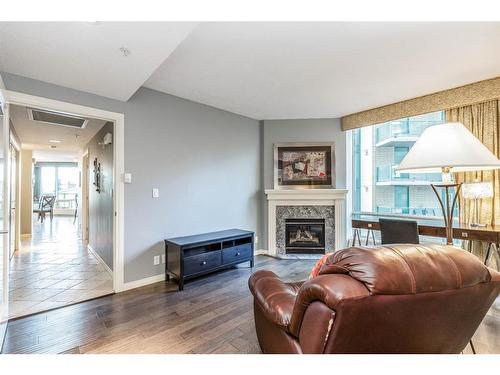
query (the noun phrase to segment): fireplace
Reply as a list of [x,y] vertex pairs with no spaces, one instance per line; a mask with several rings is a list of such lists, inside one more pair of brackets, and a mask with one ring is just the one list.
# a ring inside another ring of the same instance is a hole
[[287,254],[325,254],[325,219],[296,218],[291,218],[289,219],[285,219],[285,250]]
[[[346,189],[265,189],[268,202],[268,232],[267,250],[270,255],[285,259],[317,259],[321,254],[345,248],[347,244],[346,235],[346,226],[347,220],[345,211]],[[294,254],[287,250],[286,220],[291,218],[306,221],[313,219],[324,219],[324,250],[317,253],[311,253],[306,249],[300,249],[300,253]]]

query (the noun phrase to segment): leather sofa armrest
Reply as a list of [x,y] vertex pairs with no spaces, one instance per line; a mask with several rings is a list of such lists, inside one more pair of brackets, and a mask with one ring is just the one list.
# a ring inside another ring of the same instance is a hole
[[288,333],[289,331],[289,326],[297,294],[300,287],[301,283],[286,283],[280,280],[277,275],[270,271],[261,270],[254,273],[250,278],[248,282],[249,288],[255,299],[256,303],[258,303],[265,317],[271,322],[277,325]]
[[491,282],[498,283],[500,283],[500,272],[497,271],[493,269],[489,268],[488,269],[488,270],[491,276]]
[[332,310],[335,311],[337,307],[342,300],[363,298],[370,295],[368,289],[360,282],[347,275],[341,274],[325,274],[316,277],[305,282],[300,289],[296,299],[290,323],[290,333],[298,337],[303,318],[306,311],[310,304],[315,301],[321,301]]

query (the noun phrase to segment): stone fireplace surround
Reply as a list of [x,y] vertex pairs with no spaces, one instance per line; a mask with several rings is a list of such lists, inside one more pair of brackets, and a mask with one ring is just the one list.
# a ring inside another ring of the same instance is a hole
[[326,242],[326,251],[333,251],[345,247],[346,235],[345,201],[346,201],[347,189],[305,189],[289,190],[267,189],[265,192],[267,196],[268,204],[268,253],[270,255],[282,258],[317,258],[319,255],[307,255],[285,254],[285,219],[290,217],[295,218],[325,218]]
[[286,219],[325,219],[325,252],[331,252],[335,247],[334,238],[335,240],[335,221],[334,206],[316,206],[312,205],[304,206],[276,206],[276,253],[280,255],[286,254]]

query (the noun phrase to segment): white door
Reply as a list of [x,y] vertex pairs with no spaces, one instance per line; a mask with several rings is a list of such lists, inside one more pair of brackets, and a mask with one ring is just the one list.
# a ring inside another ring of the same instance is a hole
[[16,201],[17,179],[17,153],[16,149],[12,143],[9,144],[10,160],[10,221],[9,236],[10,240],[9,247],[10,251],[9,258],[12,257],[17,247],[16,226],[17,221],[16,216],[17,203]]
[[9,165],[8,149],[9,143],[9,106],[2,101],[2,96],[0,92],[0,106],[1,110],[0,133],[0,350],[2,345],[7,324],[8,312],[8,295],[9,289],[8,284],[9,268],[9,237],[8,233],[10,212],[9,207]]

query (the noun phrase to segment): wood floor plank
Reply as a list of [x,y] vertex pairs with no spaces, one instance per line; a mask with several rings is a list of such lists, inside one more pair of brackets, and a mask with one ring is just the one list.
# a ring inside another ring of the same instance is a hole
[[[135,353],[260,353],[254,326],[252,298],[247,285],[251,273],[259,269],[267,269],[273,271],[286,280],[296,281],[306,279],[315,261],[295,260],[279,260],[266,256],[257,256],[254,269],[238,267],[189,281],[182,292],[178,292],[175,282],[163,282],[16,320],[9,323],[4,346],[4,353]],[[500,353],[500,300],[489,312],[474,337],[475,348],[481,353]]]

